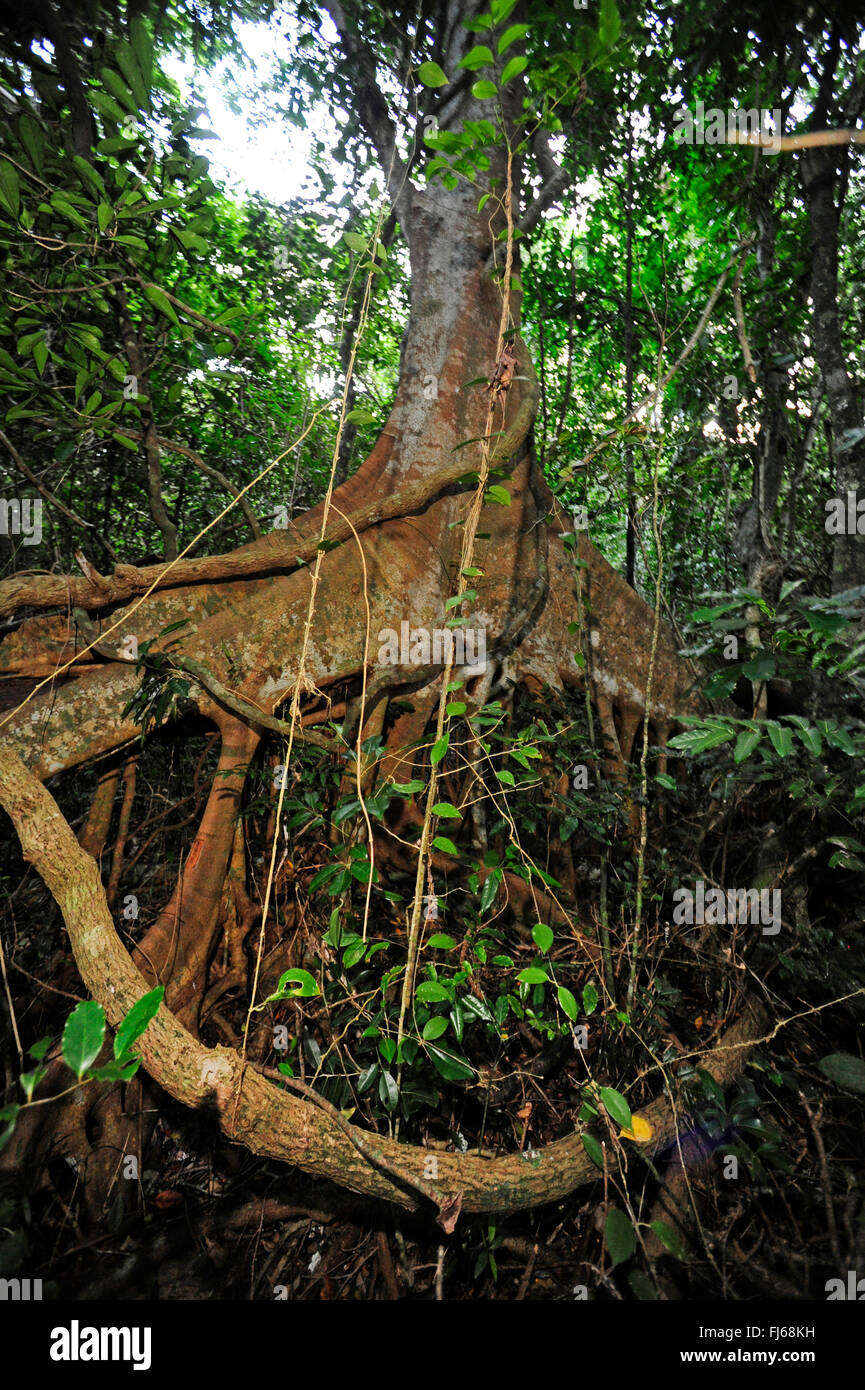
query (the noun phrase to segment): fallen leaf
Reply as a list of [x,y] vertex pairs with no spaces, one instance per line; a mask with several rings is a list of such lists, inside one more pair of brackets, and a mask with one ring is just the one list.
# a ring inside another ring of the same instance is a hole
[[640,1143],[648,1143],[653,1136],[653,1129],[649,1122],[636,1114],[632,1119],[632,1128],[620,1130],[619,1138],[625,1138]]

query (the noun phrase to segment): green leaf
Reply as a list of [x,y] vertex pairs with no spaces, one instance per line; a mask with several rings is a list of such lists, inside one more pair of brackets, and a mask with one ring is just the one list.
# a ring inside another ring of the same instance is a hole
[[621,21],[615,0],[601,0],[601,7],[598,34],[599,39],[604,48],[611,48],[616,44],[621,32]]
[[0,160],[0,199],[13,217],[17,219],[20,202],[20,185],[18,175],[14,167],[5,158]]
[[819,732],[815,727],[808,725],[805,720],[802,725],[797,731],[800,739],[807,750],[813,757],[820,757],[823,750],[822,740]]
[[457,67],[473,71],[493,63],[493,55],[488,46],[478,44],[474,46],[460,62]]
[[100,78],[103,87],[123,105],[130,114],[137,116],[139,112],[139,108],[135,98],[131,93],[117,72],[107,66],[100,69]]
[[843,1053],[827,1055],[817,1064],[820,1071],[839,1087],[854,1094],[865,1095],[865,1062],[855,1055]]
[[429,1046],[428,1054],[435,1067],[446,1080],[455,1081],[471,1081],[475,1075],[474,1070],[466,1060],[454,1054],[448,1053],[434,1046]]
[[485,879],[481,892],[480,905],[480,911],[482,915],[488,910],[495,898],[501,877],[501,871],[496,870]]
[[141,1059],[137,1055],[130,1058],[115,1059],[100,1067],[89,1068],[88,1075],[98,1081],[108,1083],[127,1082],[137,1072],[141,1064]]
[[677,1234],[668,1224],[661,1220],[656,1220],[650,1223],[652,1229],[669,1252],[679,1261],[685,1261],[687,1257]]
[[433,847],[438,849],[445,853],[456,855],[460,854],[458,848],[448,837],[442,836],[435,836],[432,841]]
[[428,1020],[422,1031],[422,1038],[427,1041],[432,1041],[440,1037],[446,1032],[449,1025],[447,1017],[437,1016]]
[[538,967],[527,967],[518,974],[517,978],[520,983],[529,984],[541,984],[549,982],[549,977],[546,971]]
[[582,992],[583,1008],[586,1015],[590,1016],[594,1011],[597,1006],[598,1000],[598,992],[595,986],[588,982],[584,987]]
[[[302,969],[294,968],[283,973],[280,977],[277,987],[279,994],[288,997],[316,997],[322,992],[313,976],[308,972]],[[291,989],[287,986],[296,983],[298,987]]]
[[114,1058],[118,1059],[128,1052],[133,1043],[141,1036],[157,1013],[164,996],[164,986],[160,985],[143,996],[132,1008],[118,1026],[114,1041]]
[[558,1002],[563,1011],[571,1021],[575,1021],[578,1015],[578,1011],[577,1002],[572,992],[563,986],[559,986],[557,990]]
[[429,1003],[450,1001],[452,997],[452,990],[435,981],[423,981],[416,989],[416,997],[420,1002]]
[[395,1109],[399,1100],[399,1093],[394,1079],[389,1071],[382,1071],[379,1081],[379,1095],[382,1102],[388,1109]]
[[448,935],[443,933],[437,933],[428,938],[427,943],[427,947],[442,949],[453,949],[456,945],[456,941]]
[[582,1134],[582,1142],[586,1152],[591,1160],[599,1169],[603,1170],[604,1166],[604,1159],[602,1146],[596,1138],[589,1134]]
[[823,720],[818,722],[818,727],[830,745],[843,751],[850,756],[854,756],[856,751],[854,744],[846,730],[834,723]]
[[37,1065],[32,1071],[20,1074],[19,1081],[28,1102],[32,1100],[33,1095],[35,1088],[39,1082],[47,1073],[47,1068],[41,1065]]
[[65,1061],[80,1079],[98,1055],[103,1043],[105,1034],[105,1015],[103,1007],[94,1001],[82,1001],[73,1011],[67,1020],[62,1037],[62,1052]]
[[141,16],[137,15],[130,21],[129,26],[132,46],[138,67],[148,88],[152,79],[153,57],[153,43],[144,20]]
[[132,48],[128,43],[120,43],[115,50],[115,56],[117,63],[133,94],[140,109],[149,111],[149,96],[148,92],[149,82],[146,82],[139,66]]
[[485,500],[494,502],[500,505],[507,506],[511,506],[511,498],[506,488],[498,484],[494,484],[488,487]]
[[482,100],[491,98],[497,96],[497,88],[494,82],[488,79],[481,79],[473,84],[472,89],[472,93],[476,99]]
[[449,803],[440,802],[432,807],[432,814],[444,818],[460,818],[461,812],[455,807]]
[[153,284],[145,284],[143,288],[144,296],[152,306],[174,323],[179,326],[179,321],[173,306],[163,291],[157,286]]
[[767,720],[766,727],[770,741],[780,757],[787,757],[793,748],[793,738],[792,731],[787,727],[782,726],[774,720]]
[[447,751],[449,744],[449,733],[445,732],[440,739],[438,739],[431,750],[430,759],[432,765],[434,766],[441,762]]
[[426,61],[419,67],[417,75],[420,82],[427,87],[436,88],[447,84],[448,78],[440,66],[436,62]]
[[523,56],[514,56],[506,65],[501,77],[501,86],[503,87],[511,80],[523,72],[528,65],[528,59]]
[[39,123],[29,115],[25,114],[18,123],[18,135],[37,173],[42,174],[45,147],[44,137]]
[[687,754],[699,753],[713,748],[731,740],[734,734],[734,728],[717,725],[712,726],[692,728],[686,730],[669,740],[669,746]]
[[357,407],[346,414],[345,418],[346,422],[366,425],[374,422],[376,417],[367,410],[361,407]]
[[629,1259],[633,1254],[636,1247],[636,1235],[630,1219],[618,1208],[613,1207],[609,1211],[605,1225],[605,1243],[611,1258],[613,1267]]
[[618,1091],[608,1087],[600,1087],[600,1098],[611,1118],[623,1128],[632,1129],[632,1115],[626,1099]]
[[48,348],[44,339],[40,337],[33,345],[32,352],[35,363],[40,376],[42,375],[48,358]]
[[763,731],[759,728],[742,730],[738,736],[734,750],[734,763],[739,764],[747,759],[754,751],[760,742]]
[[363,235],[353,232],[345,232],[342,238],[352,251],[358,254],[362,254],[366,252],[367,246],[367,240]]
[[529,26],[525,24],[515,24],[508,27],[498,42],[498,54],[502,55],[513,42],[526,36],[529,31]]
[[113,210],[109,204],[105,202],[100,202],[97,208],[97,223],[100,234],[104,233],[111,222],[113,218]]
[[554,940],[554,933],[548,925],[541,923],[537,923],[532,930],[532,936],[535,943],[540,951],[545,955],[550,949]]

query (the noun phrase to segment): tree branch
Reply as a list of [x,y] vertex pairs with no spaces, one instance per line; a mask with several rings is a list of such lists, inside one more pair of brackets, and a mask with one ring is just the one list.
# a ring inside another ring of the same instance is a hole
[[355,85],[361,124],[374,146],[386,178],[387,187],[395,207],[402,205],[401,220],[405,221],[410,208],[412,187],[408,179],[408,167],[397,152],[395,128],[389,114],[386,100],[377,82],[373,55],[350,24],[339,0],[322,0],[322,7],[332,20],[340,36],[341,43],[347,58],[356,67],[358,80]]

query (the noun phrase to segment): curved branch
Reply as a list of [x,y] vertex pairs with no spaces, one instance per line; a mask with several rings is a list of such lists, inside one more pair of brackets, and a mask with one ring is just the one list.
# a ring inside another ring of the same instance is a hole
[[[324,1111],[275,1086],[241,1061],[233,1049],[203,1047],[163,1005],[137,1045],[147,1072],[162,1087],[185,1106],[209,1108],[228,1137],[258,1154],[270,1156],[359,1193],[382,1198],[409,1209],[425,1208],[424,1185],[433,1182],[441,1217],[451,1219],[459,1201],[464,1212],[512,1212],[564,1197],[599,1176],[577,1131],[527,1158],[520,1154],[489,1160],[473,1155],[436,1153],[434,1178],[428,1150],[398,1144],[385,1137],[363,1138],[364,1153]],[[62,910],[77,966],[87,989],[104,1007],[109,1023],[114,1028],[148,988],[116,934],[96,862],[80,846],[50,793],[9,749],[0,749],[0,801],[15,824],[26,860],[34,865]],[[758,1038],[763,1017],[759,1007],[751,1004],[704,1061],[706,1069],[722,1086],[741,1070]],[[663,1094],[638,1113],[652,1128],[652,1139],[644,1148],[649,1157],[676,1141],[687,1122]],[[399,1169],[408,1175],[409,1187],[394,1175]],[[388,1168],[376,1161],[379,1152]]]

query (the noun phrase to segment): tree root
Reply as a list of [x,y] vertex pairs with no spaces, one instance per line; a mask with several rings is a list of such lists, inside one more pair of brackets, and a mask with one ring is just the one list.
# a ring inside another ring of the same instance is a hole
[[[434,1166],[427,1151],[376,1136],[373,1153],[364,1137],[364,1153],[323,1110],[270,1083],[228,1048],[204,1048],[163,1005],[138,1044],[145,1069],[156,1082],[183,1104],[210,1110],[228,1137],[256,1153],[276,1158],[355,1191],[388,1200],[408,1209],[424,1209],[428,1184],[438,1195],[436,1204],[445,1219],[456,1210],[508,1213],[562,1198],[598,1176],[577,1132],[528,1157],[519,1154],[491,1160],[469,1155],[436,1153]],[[61,908],[81,977],[114,1028],[145,991],[145,983],[117,937],[95,861],[80,846],[52,797],[10,750],[0,750],[0,800],[16,826],[25,858],[34,865]],[[705,1068],[722,1086],[739,1073],[760,1033],[762,1011],[749,1003],[723,1040],[703,1060]],[[651,1126],[650,1157],[686,1128],[681,1111],[663,1094],[638,1113]]]

